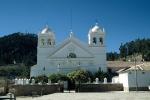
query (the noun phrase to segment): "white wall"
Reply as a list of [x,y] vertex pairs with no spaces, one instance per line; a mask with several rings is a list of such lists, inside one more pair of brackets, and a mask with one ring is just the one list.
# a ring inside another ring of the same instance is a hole
[[112,83],[119,83],[119,76],[116,76],[112,78]]
[[[137,73],[136,75],[134,70],[132,71],[125,72],[123,73],[119,73],[119,83],[122,83],[125,90],[126,91],[127,90],[128,92],[129,88],[130,88],[134,87],[132,88],[139,87],[148,87],[150,84],[150,71],[137,71]],[[137,83],[136,85],[136,81],[137,79]]]
[[128,73],[120,73],[119,76],[119,83],[122,83],[123,85],[123,87],[128,87],[129,84],[127,83],[129,83],[128,80],[129,82],[128,77]]
[[[65,67],[69,67],[70,68],[68,71],[69,73],[71,69],[76,69],[73,67],[77,67],[79,64],[80,61],[80,65],[81,69],[85,69],[90,71],[92,72],[96,72],[100,67],[101,69],[101,70],[105,72],[107,71],[106,62],[106,55],[105,46],[96,47],[92,47],[87,45],[82,44],[79,40],[73,37],[68,40],[60,45],[61,48],[56,48],[56,46],[52,47],[42,47],[38,46],[37,59],[37,65],[32,68],[31,69],[31,75],[29,76],[35,76],[44,74],[47,75],[50,73],[57,73],[59,63],[60,65],[60,67],[65,69]],[[76,54],[77,58],[73,58],[72,57],[71,62],[69,62],[67,57],[70,52],[72,52]],[[45,71],[43,71],[43,69],[45,66]],[[65,73],[67,70],[64,70]],[[53,51],[57,50],[56,51],[56,52]],[[61,68],[60,70],[61,73]],[[83,45],[80,45],[81,44]]]
[[129,77],[128,75],[129,83],[129,87],[136,87],[136,78],[137,80],[137,86],[140,87],[148,87],[150,84],[150,71],[137,71],[137,79],[136,76],[135,71],[132,71],[128,72],[129,74],[128,73]]

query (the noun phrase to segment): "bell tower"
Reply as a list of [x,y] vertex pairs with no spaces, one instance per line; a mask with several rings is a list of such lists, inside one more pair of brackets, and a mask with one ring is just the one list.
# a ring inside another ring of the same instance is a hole
[[55,35],[53,31],[47,26],[41,31],[40,35],[39,33],[38,42],[38,47],[43,48],[48,48],[56,46],[55,45]]
[[38,34],[38,41],[37,56],[37,64],[42,67],[44,67],[45,63],[44,62],[47,57],[48,57],[51,52],[53,52],[53,51],[55,47],[55,35],[53,31],[47,26]]
[[89,48],[91,51],[94,57],[94,63],[96,67],[96,71],[97,70],[101,69],[104,73],[105,72],[107,71],[106,62],[106,54],[105,39],[104,41],[105,37],[105,33],[104,28],[100,28],[100,27],[97,22],[89,31],[88,36],[88,42]]
[[88,43],[90,47],[99,47],[104,46],[105,42],[104,44],[104,37],[105,33],[104,28],[102,30],[98,25],[98,23],[96,23],[95,26],[90,29],[88,35],[88,42],[90,43]]

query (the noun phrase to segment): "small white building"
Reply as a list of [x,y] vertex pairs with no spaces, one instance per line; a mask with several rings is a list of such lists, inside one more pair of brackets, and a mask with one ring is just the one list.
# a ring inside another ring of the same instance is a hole
[[148,90],[148,86],[150,85],[150,65],[149,65],[150,63],[145,63],[143,64],[137,65],[136,67],[134,66],[130,68],[126,68],[119,71],[118,70],[119,75],[118,77],[114,77],[112,80],[113,83],[122,83],[124,88],[124,91],[140,90]]
[[105,38],[105,31],[96,24],[95,26],[90,29],[88,35],[87,33],[88,38],[88,42],[86,43],[82,42],[82,41],[75,37],[72,31],[70,32],[70,36],[65,40],[62,43],[58,44],[56,42],[55,33],[47,26],[38,34],[38,38],[37,57],[37,65],[32,66],[31,69],[30,76],[36,76],[43,75],[43,74],[48,76],[50,74],[59,72],[62,73],[67,73],[71,71],[75,70],[79,68],[91,71],[91,72],[95,72],[100,69],[105,72],[107,71],[106,63]]

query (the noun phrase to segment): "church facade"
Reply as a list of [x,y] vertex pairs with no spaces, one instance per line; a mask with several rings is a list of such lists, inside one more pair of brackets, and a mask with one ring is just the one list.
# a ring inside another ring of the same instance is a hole
[[37,64],[31,67],[30,76],[33,77],[33,76],[46,75],[48,76],[53,73],[67,73],[78,69],[82,69],[87,70],[93,72],[97,72],[95,71],[101,70],[105,72],[107,71],[106,62],[106,53],[105,48],[106,50],[105,43],[105,34],[104,27],[102,30],[97,23],[94,27],[90,28],[88,35],[88,43],[84,43],[74,36],[72,31],[70,32],[70,36],[60,44],[56,44],[55,39],[55,33],[47,26],[38,34],[38,38],[37,57]]

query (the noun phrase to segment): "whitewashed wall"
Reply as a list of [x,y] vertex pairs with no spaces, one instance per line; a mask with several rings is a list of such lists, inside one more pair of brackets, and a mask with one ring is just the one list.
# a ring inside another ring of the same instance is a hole
[[119,76],[116,76],[112,78],[112,83],[119,83]]
[[123,87],[129,87],[129,83],[128,85],[129,82],[128,77],[128,73],[120,73],[119,76],[119,82],[123,84]]
[[[137,71],[137,78],[134,70],[132,71],[125,72],[123,73],[119,73],[119,83],[122,83],[125,90],[125,91],[129,91],[129,88],[142,87],[143,88],[144,87],[148,87],[150,84],[150,71]],[[137,79],[137,83],[136,85],[136,81]]]
[[[150,84],[150,71],[137,71],[137,86],[140,87],[148,87]],[[136,87],[136,78],[135,71],[130,71],[132,72],[128,72],[129,88],[130,87]]]

